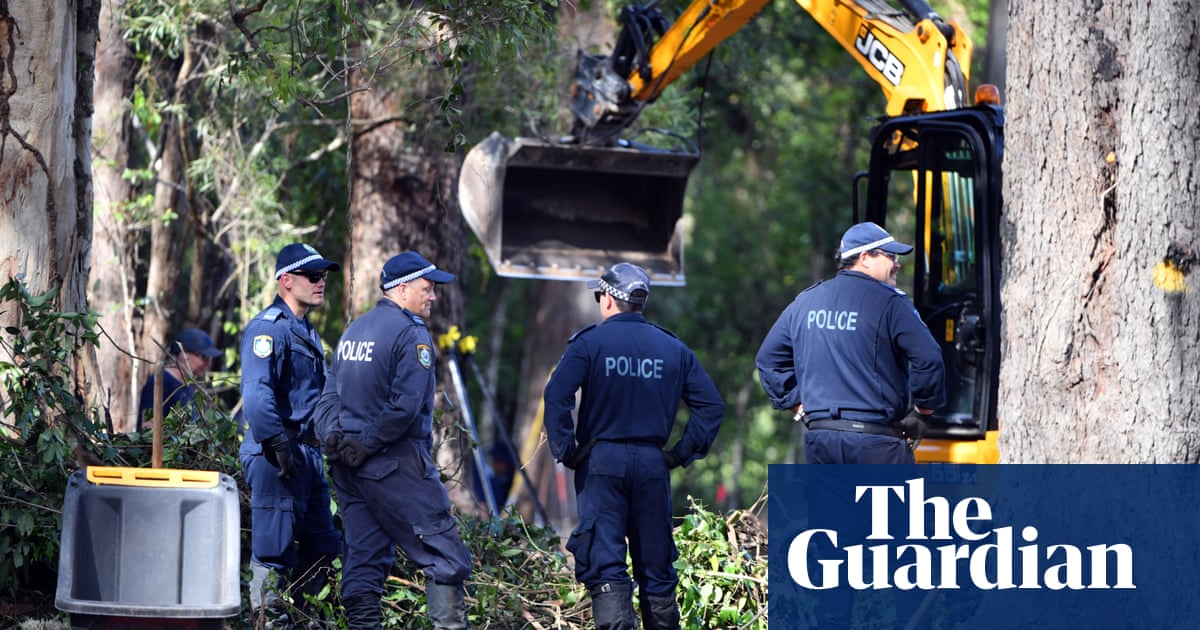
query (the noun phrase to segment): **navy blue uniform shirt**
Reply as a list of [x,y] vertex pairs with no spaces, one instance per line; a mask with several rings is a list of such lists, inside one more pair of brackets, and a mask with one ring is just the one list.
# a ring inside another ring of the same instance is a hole
[[308,422],[316,406],[324,385],[325,359],[321,340],[307,319],[296,317],[281,297],[277,296],[274,303],[251,320],[246,327],[241,344],[242,375],[241,391],[244,407],[244,417],[255,440],[261,442],[284,431],[285,425],[305,431],[309,429]]
[[[336,388],[336,396],[340,404],[340,429],[347,434],[357,434],[370,455],[399,439],[422,440],[431,445],[436,371],[436,354],[431,336],[422,318],[384,297],[376,306],[346,328],[334,353],[328,388]],[[338,427],[321,426],[318,433],[325,434]]]
[[944,366],[939,346],[904,292],[858,271],[841,270],[832,280],[821,282],[800,293],[784,311],[765,338],[755,359],[762,385],[775,409],[790,409],[802,403],[806,412],[818,417],[834,409],[851,411],[850,419],[873,420],[880,414],[889,414],[884,423],[904,416],[911,403],[930,410],[945,405]]
[[[181,408],[187,408],[194,418],[200,418],[200,412],[195,404],[196,392],[194,384],[185,384],[175,377],[170,371],[163,370],[162,407],[164,419],[176,405]],[[152,423],[147,413],[153,409],[154,387],[155,376],[151,374],[147,379],[141,391],[140,396],[138,414],[138,430],[148,429]]]
[[[645,441],[664,446],[670,436],[681,399],[692,412],[681,440],[673,448],[684,465],[706,455],[718,432],[724,411],[723,401],[711,380],[691,350],[672,334],[645,320],[641,313],[620,313],[595,326],[586,328],[573,335],[544,391],[546,429],[552,453],[559,462],[579,444],[585,444],[593,439],[601,441]],[[571,416],[576,404],[576,391],[582,389],[577,427]]]

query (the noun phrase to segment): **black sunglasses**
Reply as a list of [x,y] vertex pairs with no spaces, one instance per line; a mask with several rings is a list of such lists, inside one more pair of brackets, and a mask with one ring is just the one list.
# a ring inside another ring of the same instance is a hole
[[326,279],[328,275],[328,271],[295,271],[290,272],[292,275],[301,276],[307,279],[310,283],[315,284]]
[[600,291],[595,291],[594,294],[594,298],[596,303],[600,303],[601,297],[604,292]]

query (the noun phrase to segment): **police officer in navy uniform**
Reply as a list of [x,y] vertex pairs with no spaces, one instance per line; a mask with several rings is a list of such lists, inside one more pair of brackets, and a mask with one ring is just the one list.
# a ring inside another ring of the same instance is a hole
[[904,292],[896,287],[897,256],[912,253],[912,246],[899,243],[879,225],[868,222],[854,225],[844,233],[839,250],[840,267],[837,276],[801,292],[779,317],[762,343],[755,360],[761,383],[774,408],[791,410],[806,422],[805,451],[809,463],[905,464],[915,462],[907,440],[920,440],[926,423],[924,418],[945,403],[944,366],[939,346]]
[[411,250],[388,259],[381,272],[382,297],[374,308],[348,326],[338,343],[318,415],[318,429],[327,453],[345,535],[342,582],[342,599],[349,629],[381,628],[380,600],[397,545],[425,573],[428,614],[435,629],[467,629],[464,583],[471,573],[472,557],[459,535],[448,496],[432,456],[432,443],[436,361],[435,346],[423,318],[431,316],[436,284],[453,281],[453,277]]
[[[329,574],[332,561],[340,551],[341,541],[333,523],[323,461],[311,420],[325,382],[324,344],[307,318],[309,311],[324,304],[327,272],[340,270],[340,264],[324,258],[310,245],[295,243],[282,248],[277,257],[275,276],[279,291],[273,303],[248,322],[241,343],[242,370],[241,391],[246,426],[239,456],[251,494],[252,516],[251,526],[252,574],[249,597],[255,613],[280,605],[273,592],[289,590],[293,603],[303,611],[306,594],[317,595]],[[287,625],[296,621],[278,618],[274,621]],[[267,585],[272,572],[276,586]]]
[[[643,626],[648,630],[678,629],[681,621],[674,595],[678,580],[673,564],[678,555],[672,535],[670,469],[706,456],[717,434],[725,411],[722,398],[692,351],[672,333],[645,320],[643,313],[651,284],[644,270],[630,263],[617,263],[588,285],[594,291],[604,322],[575,332],[544,390],[545,425],[553,457],[574,471],[580,521],[566,545],[575,558],[575,576],[589,590],[597,630],[633,630],[637,623],[631,602],[632,587],[626,564],[627,551],[638,587]],[[666,449],[681,399],[692,412],[680,441]],[[572,415],[579,390],[583,390],[576,422]]]
[[[809,429],[803,438],[807,462],[815,464],[914,464],[909,442],[922,438],[927,416],[945,403],[944,366],[940,348],[907,296],[896,287],[897,256],[912,253],[913,247],[898,242],[879,225],[868,222],[854,225],[844,233],[839,250],[839,271],[833,279],[822,281],[800,293],[782,313],[762,343],[755,360],[761,383],[774,408],[791,410]],[[850,623],[854,598],[844,589],[817,592],[822,628],[847,628]],[[901,625],[912,617],[920,603],[920,591],[896,593],[896,608]],[[810,503],[841,499],[822,495],[821,488],[813,488]]]

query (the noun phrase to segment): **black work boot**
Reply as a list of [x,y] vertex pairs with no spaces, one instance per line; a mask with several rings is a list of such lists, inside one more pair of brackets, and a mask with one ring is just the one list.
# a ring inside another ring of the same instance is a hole
[[640,605],[643,625],[646,630],[680,630],[680,615],[674,595],[655,596],[643,595],[640,599]]
[[448,584],[441,584],[431,581],[426,581],[427,608],[429,617],[435,630],[465,630],[469,627],[467,621],[464,587],[462,583]]
[[352,596],[342,601],[348,630],[382,630],[380,600],[378,596],[368,594]]
[[631,588],[627,585],[603,584],[591,589],[592,609],[596,630],[636,630],[637,626],[631,599]]
[[296,609],[295,614],[297,627],[304,628],[322,628],[324,620],[320,618],[314,606],[309,603],[309,597],[316,598],[324,588],[333,572],[332,563],[334,556],[323,556],[311,563],[307,568],[294,570],[290,588],[293,605]]

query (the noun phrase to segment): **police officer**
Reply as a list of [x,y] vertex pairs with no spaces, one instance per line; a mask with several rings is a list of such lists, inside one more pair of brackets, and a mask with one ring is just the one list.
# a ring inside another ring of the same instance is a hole
[[397,545],[425,573],[428,613],[434,629],[467,629],[463,582],[470,576],[472,559],[457,530],[446,491],[431,455],[436,363],[435,345],[423,318],[431,316],[436,284],[453,281],[453,277],[411,250],[388,259],[381,272],[382,297],[375,307],[349,326],[338,343],[318,415],[319,431],[326,449],[345,533],[342,586],[342,599],[349,629],[381,628],[380,600]]
[[[275,276],[279,291],[273,303],[248,322],[241,343],[242,370],[241,391],[246,425],[239,456],[251,493],[252,577],[250,587],[251,606],[256,612],[280,605],[273,591],[290,590],[294,605],[305,609],[304,595],[318,593],[340,548],[340,537],[333,524],[322,457],[311,420],[324,384],[326,366],[322,341],[306,317],[311,310],[324,304],[327,273],[341,268],[306,244],[296,243],[284,247],[277,256]],[[275,573],[276,588],[267,587],[268,574]]]
[[755,360],[762,385],[775,408],[793,410],[810,430],[805,437],[805,451],[809,463],[850,463],[901,464],[915,461],[905,439],[921,439],[926,416],[945,403],[944,366],[940,348],[903,291],[896,287],[897,256],[912,253],[912,246],[899,243],[877,223],[857,223],[844,233],[839,250],[840,267],[836,276],[806,289],[785,309],[762,343]]
[[[808,463],[910,464],[915,461],[907,440],[919,440],[924,432],[926,416],[945,403],[944,366],[940,348],[907,296],[896,287],[897,256],[912,253],[913,247],[898,242],[879,225],[868,222],[854,225],[843,234],[839,250],[839,271],[833,279],[822,281],[800,293],[779,317],[762,343],[755,360],[761,383],[774,408],[791,410],[809,429],[803,440]],[[848,628],[854,599],[840,589],[818,592],[823,627]],[[902,593],[896,597],[900,620],[910,618],[920,600]]]
[[[576,577],[589,590],[597,630],[633,630],[637,623],[631,603],[631,583],[626,564],[627,550],[638,587],[643,626],[648,630],[679,629],[680,617],[674,594],[678,580],[673,564],[678,554],[672,537],[670,469],[706,456],[717,434],[725,411],[722,398],[692,351],[672,333],[647,321],[642,314],[651,284],[645,271],[630,263],[617,263],[588,285],[595,293],[603,322],[575,332],[544,390],[545,426],[553,456],[574,472],[580,522],[566,544],[574,556]],[[680,441],[666,450],[681,399],[692,413]],[[577,423],[572,420],[578,390],[582,390]]]

